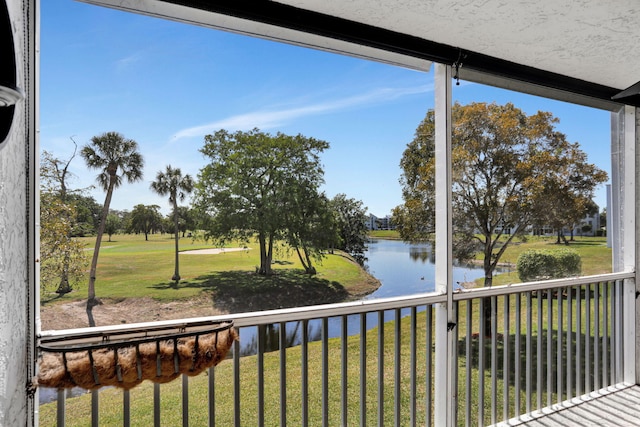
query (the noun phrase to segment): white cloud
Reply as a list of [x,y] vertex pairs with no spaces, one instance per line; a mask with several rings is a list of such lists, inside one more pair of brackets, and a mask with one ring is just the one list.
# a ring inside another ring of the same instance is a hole
[[264,130],[280,126],[294,119],[302,117],[329,113],[356,107],[389,102],[406,96],[429,92],[433,90],[433,85],[422,85],[422,86],[403,88],[382,88],[364,94],[300,107],[274,110],[257,111],[233,116],[217,121],[180,130],[173,136],[174,140],[185,138],[200,137],[214,132],[220,129],[225,129],[233,131],[238,130],[244,131],[256,128]]
[[143,56],[141,52],[136,52],[118,60],[115,63],[116,71],[121,72],[125,70],[135,63],[141,60]]

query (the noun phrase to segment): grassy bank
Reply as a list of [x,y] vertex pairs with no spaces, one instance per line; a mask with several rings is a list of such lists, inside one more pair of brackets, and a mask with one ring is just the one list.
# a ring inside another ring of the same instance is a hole
[[[246,290],[257,282],[265,283],[271,279],[271,283],[300,281],[302,285],[341,288],[349,293],[369,290],[362,283],[371,283],[371,277],[343,253],[328,255],[317,264],[318,275],[311,277],[305,275],[296,254],[281,248],[276,249],[273,267],[276,273],[272,278],[264,278],[253,274],[260,263],[257,247],[249,247],[244,250],[217,254],[187,254],[191,250],[214,248],[211,244],[184,238],[180,240],[180,274],[182,279],[177,286],[170,280],[174,269],[174,240],[170,235],[150,235],[147,242],[142,235],[114,235],[111,242],[103,240],[97,271],[96,292],[98,297],[114,299],[148,297],[163,301],[191,298],[205,291],[218,292],[231,280],[239,291]],[[43,299],[43,304],[68,300],[82,299],[86,297],[87,284],[81,283],[75,291],[60,298],[51,294]],[[92,251],[95,240],[91,238],[82,238],[88,252]]]
[[[521,242],[517,241],[509,245],[499,262],[513,271],[497,274],[493,280],[493,285],[501,285],[521,282],[515,269],[517,261],[520,254],[528,250],[537,249],[558,249],[567,248],[575,250],[581,256],[582,266],[582,275],[590,275],[608,273],[612,271],[612,252],[611,248],[607,248],[606,241],[606,237],[575,237],[573,241],[567,246],[563,244],[557,245],[555,237],[545,237],[529,236],[525,242]],[[483,279],[479,279],[475,282],[482,287]],[[482,260],[480,253],[476,259],[479,263]]]
[[[170,235],[150,235],[146,242],[144,236],[128,235],[113,236],[111,242],[103,241],[97,270],[96,295],[106,301],[116,302],[128,299],[151,299],[157,302],[166,303],[195,299],[212,301],[219,312],[235,312],[268,309],[342,301],[365,295],[377,289],[379,282],[368,274],[348,256],[340,252],[329,254],[321,261],[316,264],[317,274],[313,276],[305,275],[296,254],[283,248],[276,248],[273,267],[276,273],[268,278],[255,274],[259,261],[259,249],[251,246],[239,251],[228,251],[217,254],[188,254],[190,250],[213,248],[210,244],[185,238],[181,239],[180,272],[182,279],[178,284],[170,280],[174,270],[174,241]],[[42,306],[85,300],[87,293],[87,284],[83,282],[73,292],[61,297],[54,293],[42,292]],[[94,238],[83,238],[88,253],[92,252]]]
[[377,239],[377,238],[381,239],[400,240],[400,238],[399,233],[395,230],[370,230],[369,233],[369,237],[373,239]]

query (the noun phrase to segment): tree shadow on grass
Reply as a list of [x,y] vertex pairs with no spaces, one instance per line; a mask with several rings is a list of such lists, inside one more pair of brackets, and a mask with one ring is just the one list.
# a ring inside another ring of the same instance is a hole
[[[178,288],[198,288],[210,294],[214,309],[225,312],[233,313],[275,309],[340,302],[349,298],[349,294],[340,283],[307,275],[300,269],[278,269],[273,276],[262,276],[252,272],[240,271],[229,271],[217,272],[196,278],[191,281],[181,281]],[[156,289],[175,289],[175,283],[164,283],[151,286]]]
[[585,240],[575,240],[573,241],[569,240],[569,246],[605,246],[606,242],[605,241]]

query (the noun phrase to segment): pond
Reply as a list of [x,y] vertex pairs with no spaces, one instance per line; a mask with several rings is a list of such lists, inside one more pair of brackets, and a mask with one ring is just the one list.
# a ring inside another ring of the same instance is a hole
[[[435,256],[430,244],[411,244],[396,240],[372,240],[365,255],[369,259],[366,263],[369,273],[378,279],[383,285],[377,290],[365,299],[400,296],[435,291]],[[484,277],[483,270],[477,266],[455,263],[453,270],[454,287],[458,287],[460,283],[471,282],[478,278]]]
[[[380,280],[382,286],[362,299],[387,298],[435,291],[435,257],[429,244],[409,244],[401,241],[380,239],[371,241],[365,254],[367,258],[366,267],[371,275]],[[459,287],[460,283],[471,282],[484,276],[483,269],[473,265],[454,264],[453,272],[454,286]],[[257,349],[257,331],[255,327],[241,329],[241,355],[255,354]],[[301,341],[301,322],[288,322],[287,327],[287,346],[299,345]],[[270,351],[278,350],[278,325],[268,326],[265,346]],[[342,318],[330,318],[328,322],[328,334],[330,338],[337,337],[341,334]],[[352,335],[360,333],[360,315],[353,315],[347,317],[347,334]],[[308,332],[310,341],[319,340],[321,336],[321,321],[315,320],[309,322]],[[366,316],[366,330],[376,327],[378,323],[378,313],[371,313]],[[394,318],[394,312],[385,312],[384,318],[385,322]],[[402,316],[409,314],[409,308],[401,311]]]

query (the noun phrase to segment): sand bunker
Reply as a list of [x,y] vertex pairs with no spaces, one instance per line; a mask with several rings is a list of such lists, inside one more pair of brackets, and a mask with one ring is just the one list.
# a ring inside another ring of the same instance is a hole
[[179,253],[188,255],[192,254],[196,255],[207,254],[222,254],[228,252],[247,251],[252,248],[217,248],[203,249],[183,251]]

